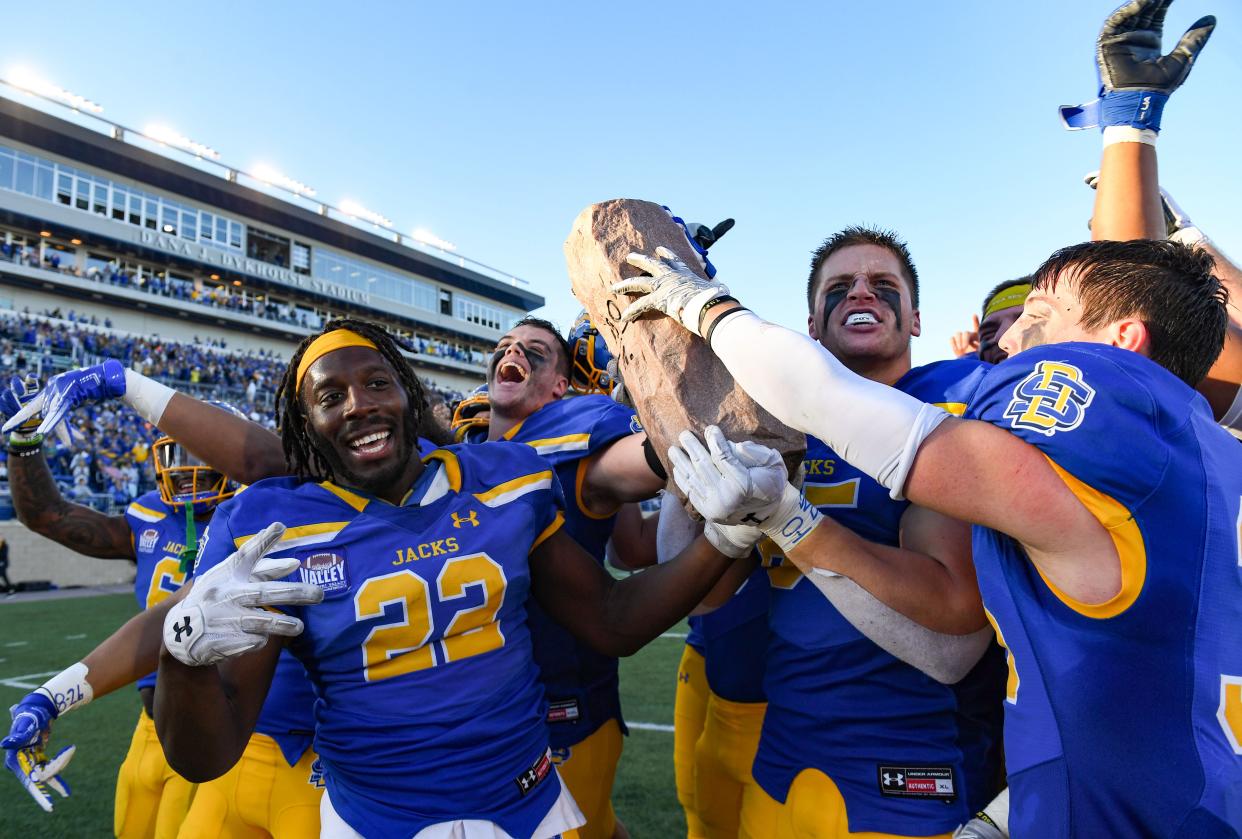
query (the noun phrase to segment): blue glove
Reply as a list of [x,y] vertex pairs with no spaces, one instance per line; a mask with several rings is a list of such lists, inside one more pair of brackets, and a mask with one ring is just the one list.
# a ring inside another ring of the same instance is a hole
[[1193,64],[1214,29],[1215,17],[1208,15],[1199,19],[1187,30],[1169,55],[1161,56],[1161,41],[1164,18],[1171,0],[1132,0],[1120,7],[1106,20],[1097,40],[1096,57],[1100,91],[1098,100],[1078,106],[1064,106],[1059,109],[1066,128],[1077,129],[1095,127],[1124,126],[1159,131],[1163,107],[1170,94],[1185,81]]
[[119,361],[109,359],[102,364],[64,372],[53,377],[41,391],[6,422],[1,430],[6,433],[11,431],[36,414],[41,413],[43,417],[36,431],[45,435],[59,426],[69,412],[80,404],[119,397],[125,395],[125,370]]
[[[39,383],[36,375],[28,374],[25,378],[13,376],[7,389],[0,390],[0,413],[6,420],[21,411],[24,405],[34,398],[39,389]],[[36,432],[42,417],[36,414],[27,419],[10,433],[9,446],[21,447],[38,446],[42,441],[42,436]]]
[[707,255],[709,247],[721,236],[733,227],[733,219],[728,219],[713,228],[708,228],[704,225],[695,222],[689,225],[673,213],[669,206],[661,205],[675,223],[680,226],[689,243],[692,247],[700,264],[709,280],[715,277],[716,269],[709,260]]
[[58,716],[55,706],[44,693],[32,692],[10,709],[13,719],[9,734],[0,744],[5,750],[4,763],[41,808],[49,813],[54,809],[49,789],[66,798],[72,793],[60,774],[72,759],[76,746],[67,746],[49,761],[45,752],[45,746],[50,734],[50,722]]

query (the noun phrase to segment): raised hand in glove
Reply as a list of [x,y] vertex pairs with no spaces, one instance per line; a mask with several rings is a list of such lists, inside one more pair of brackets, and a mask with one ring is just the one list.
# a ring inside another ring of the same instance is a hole
[[101,364],[63,372],[50,379],[45,387],[22,404],[19,410],[11,416],[3,426],[3,432],[8,433],[23,426],[36,415],[43,415],[36,429],[36,434],[45,435],[59,427],[69,412],[80,404],[121,397],[126,393],[125,369],[118,361],[110,359]]
[[277,521],[268,526],[225,560],[195,579],[187,596],[170,610],[165,619],[163,632],[165,648],[185,665],[204,666],[260,649],[274,636],[291,637],[301,633],[304,625],[300,619],[262,608],[268,606],[316,604],[323,599],[321,586],[281,581],[300,566],[297,558],[266,558],[266,554],[276,546],[286,527]]
[[1061,107],[1061,116],[1067,127],[1077,129],[1094,127],[1124,126],[1159,131],[1163,107],[1170,94],[1183,83],[1215,26],[1215,18],[1210,15],[1199,18],[1183,35],[1174,49],[1167,55],[1161,55],[1164,18],[1172,0],[1131,0],[1114,11],[1105,22],[1097,40],[1096,59],[1100,85],[1099,99],[1083,105]]
[[651,275],[646,277],[636,277],[616,283],[612,286],[612,292],[620,294],[643,294],[621,313],[621,321],[628,322],[649,312],[660,312],[678,320],[686,329],[701,337],[700,320],[706,306],[712,301],[729,295],[729,290],[724,284],[698,275],[670,250],[662,246],[656,249],[654,256],[632,253],[627,256],[627,262]]

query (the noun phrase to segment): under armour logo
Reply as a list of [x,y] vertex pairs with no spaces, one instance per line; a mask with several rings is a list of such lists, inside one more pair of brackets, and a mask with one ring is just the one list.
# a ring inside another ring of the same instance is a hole
[[883,782],[885,786],[901,786],[904,782],[904,775],[900,773],[891,774],[886,771],[883,775]]
[[187,638],[193,634],[190,615],[186,615],[179,624],[174,622],[173,626],[174,632],[174,640],[178,643],[182,642],[182,637],[183,633]]
[[742,518],[742,522],[756,525],[760,525],[764,522],[752,512]]
[[685,671],[680,671],[678,675],[678,679],[683,683],[689,683],[690,679],[690,674]]
[[461,516],[455,512],[451,512],[453,527],[459,529],[465,524],[477,527],[480,523],[477,517],[477,512],[471,509],[466,517]]

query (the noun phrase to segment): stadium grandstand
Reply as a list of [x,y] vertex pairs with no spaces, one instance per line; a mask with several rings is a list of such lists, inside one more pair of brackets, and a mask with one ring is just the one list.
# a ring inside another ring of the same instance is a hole
[[[356,316],[379,322],[404,340],[409,360],[426,384],[450,402],[484,382],[486,358],[502,332],[545,301],[518,278],[451,252],[449,243],[399,234],[381,215],[344,201],[340,208],[315,200],[311,189],[274,172],[249,173],[220,162],[215,152],[184,138],[151,130],[135,131],[78,110],[53,113],[0,96],[0,375],[35,373],[43,380],[63,370],[113,357],[154,378],[201,397],[226,400],[260,422],[271,423],[272,397],[292,348],[334,316]],[[49,443],[46,453],[65,496],[112,513],[154,485],[148,456],[155,432],[129,411],[91,408],[76,412],[72,446]],[[21,541],[8,494],[6,465],[0,460],[0,527]],[[78,560],[39,575],[61,584],[78,581],[73,570],[114,564]],[[123,579],[127,569],[117,567],[105,576]],[[106,581],[83,570],[84,582]]]

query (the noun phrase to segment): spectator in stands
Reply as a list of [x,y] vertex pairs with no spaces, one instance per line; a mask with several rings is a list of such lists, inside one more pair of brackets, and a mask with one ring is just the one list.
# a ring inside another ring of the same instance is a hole
[[9,549],[6,540],[0,535],[0,592],[7,592],[11,591],[13,587],[7,573],[9,562]]

